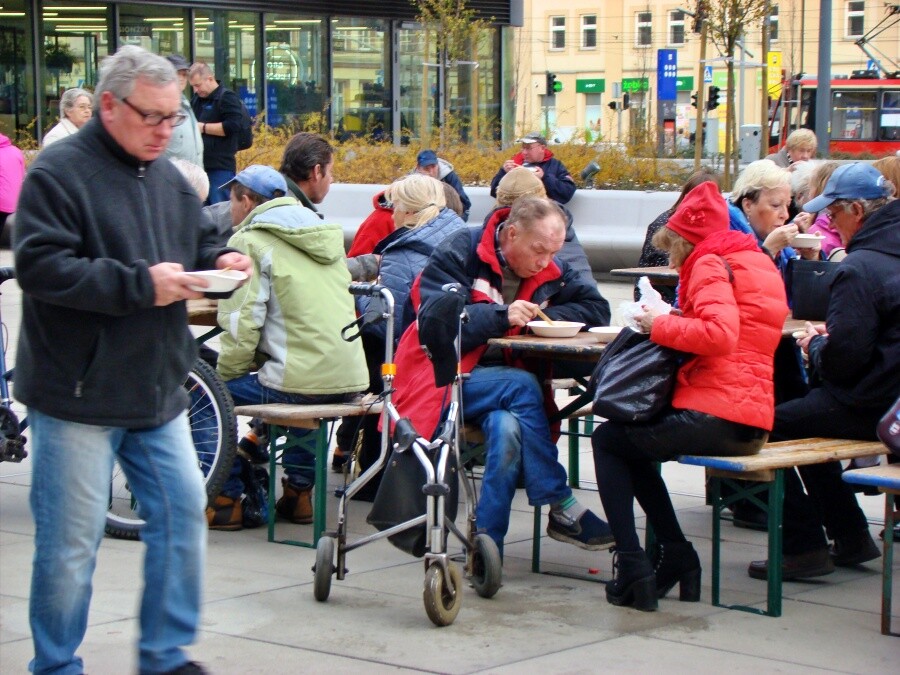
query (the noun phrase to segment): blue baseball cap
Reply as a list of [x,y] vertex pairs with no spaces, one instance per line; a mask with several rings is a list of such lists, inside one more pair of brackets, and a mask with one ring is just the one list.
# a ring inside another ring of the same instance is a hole
[[433,150],[422,150],[417,156],[417,165],[424,167],[432,166],[438,164],[438,158],[436,154]]
[[885,183],[885,177],[869,163],[857,162],[839,166],[827,181],[822,194],[803,205],[803,211],[815,213],[823,210],[839,199],[876,199],[890,195]]
[[282,196],[288,193],[287,185],[284,177],[272,167],[264,165],[251,165],[236,175],[233,179],[222,185],[220,189],[230,188],[230,186],[237,182],[269,200],[275,198],[275,191],[281,190]]

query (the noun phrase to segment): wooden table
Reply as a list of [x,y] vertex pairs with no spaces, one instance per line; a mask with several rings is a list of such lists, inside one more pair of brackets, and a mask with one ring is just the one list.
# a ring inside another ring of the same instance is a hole
[[606,344],[600,343],[595,335],[586,332],[582,332],[571,338],[548,338],[540,337],[530,334],[488,339],[488,344],[517,351],[526,352],[530,355],[539,356],[545,358],[558,358],[576,360],[598,360]]
[[217,301],[204,298],[187,301],[188,323],[191,325],[217,327]]
[[667,266],[658,266],[656,267],[645,267],[629,268],[611,269],[610,274],[614,276],[628,277],[636,279],[646,275],[652,282],[662,285],[677,285],[679,279],[679,275],[677,271]]

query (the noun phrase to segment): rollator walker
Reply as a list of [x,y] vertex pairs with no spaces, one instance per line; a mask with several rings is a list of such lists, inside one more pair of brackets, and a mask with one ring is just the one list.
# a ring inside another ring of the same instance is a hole
[[[460,610],[462,598],[462,573],[447,551],[447,540],[450,533],[464,545],[465,575],[480,597],[492,598],[501,587],[502,565],[497,545],[486,533],[476,531],[475,520],[476,495],[472,476],[458,476],[457,466],[461,468],[459,439],[462,416],[461,388],[464,375],[460,373],[461,327],[466,320],[465,299],[458,284],[447,284],[443,292],[452,295],[442,298],[457,315],[455,336],[456,372],[450,387],[450,401],[438,436],[433,441],[419,436],[409,419],[403,418],[391,402],[396,365],[393,361],[394,301],[391,292],[381,284],[351,284],[351,294],[381,299],[381,312],[370,312],[370,318],[387,321],[385,355],[381,372],[384,385],[382,414],[381,449],[378,460],[348,485],[338,492],[339,499],[336,530],[324,532],[317,545],[313,590],[316,600],[323,602],[329,598],[333,575],[343,581],[347,572],[346,557],[349,552],[375,541],[388,537],[399,547],[410,553],[409,547],[398,544],[398,535],[421,535],[425,574],[423,597],[426,613],[435,625],[444,626],[452,624]],[[411,463],[415,459],[425,478],[424,483],[409,489],[416,494],[396,495],[385,492],[390,488],[386,470],[373,511],[381,504],[414,499],[424,502],[424,512],[392,525],[379,524],[381,531],[351,542],[347,540],[347,501],[390,462],[390,471],[401,462]],[[456,493],[454,480],[461,480],[465,490],[466,512],[466,531],[462,533],[448,513],[455,512],[455,502],[448,509],[448,502]]]

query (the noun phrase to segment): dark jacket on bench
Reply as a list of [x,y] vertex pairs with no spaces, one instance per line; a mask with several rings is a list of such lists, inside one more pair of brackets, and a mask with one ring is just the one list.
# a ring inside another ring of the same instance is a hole
[[893,200],[869,216],[847,246],[848,256],[840,263],[840,269],[833,283],[827,317],[828,337],[814,337],[810,346],[810,361],[822,379],[824,388],[839,401],[849,406],[887,411],[900,393],[900,200]]

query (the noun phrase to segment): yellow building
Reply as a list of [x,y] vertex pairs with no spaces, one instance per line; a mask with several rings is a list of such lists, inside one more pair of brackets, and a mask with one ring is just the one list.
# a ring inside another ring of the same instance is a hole
[[[724,128],[726,89],[726,65],[713,40],[708,41],[705,77],[702,83],[699,69],[700,37],[693,29],[692,13],[697,1],[655,0],[649,3],[633,0],[571,0],[563,3],[544,0],[524,0],[524,24],[515,37],[517,92],[517,128],[524,132],[541,128],[557,139],[582,138],[615,142],[628,140],[629,130],[647,129],[653,135],[658,124],[657,95],[657,50],[674,49],[677,60],[677,98],[665,111],[672,134],[689,133],[696,123],[697,111],[692,105],[692,95],[703,84],[705,97],[710,85],[721,87],[720,106],[706,114],[713,130]],[[900,70],[900,11],[895,12],[881,0],[833,0],[831,78],[837,78],[878,65],[888,72]],[[772,0],[770,17],[770,50],[779,54],[785,75],[817,72],[819,43],[819,3],[815,0]],[[735,100],[739,124],[762,124],[762,30],[759,24],[746,26],[743,88],[738,67],[735,71]],[[562,91],[547,92],[547,73],[553,74]],[[855,43],[866,36],[869,56]],[[867,37],[879,24],[884,29],[876,37]],[[623,111],[623,94],[628,93],[628,109]],[[741,51],[734,55],[737,66]],[[870,55],[880,63],[872,64]]]

